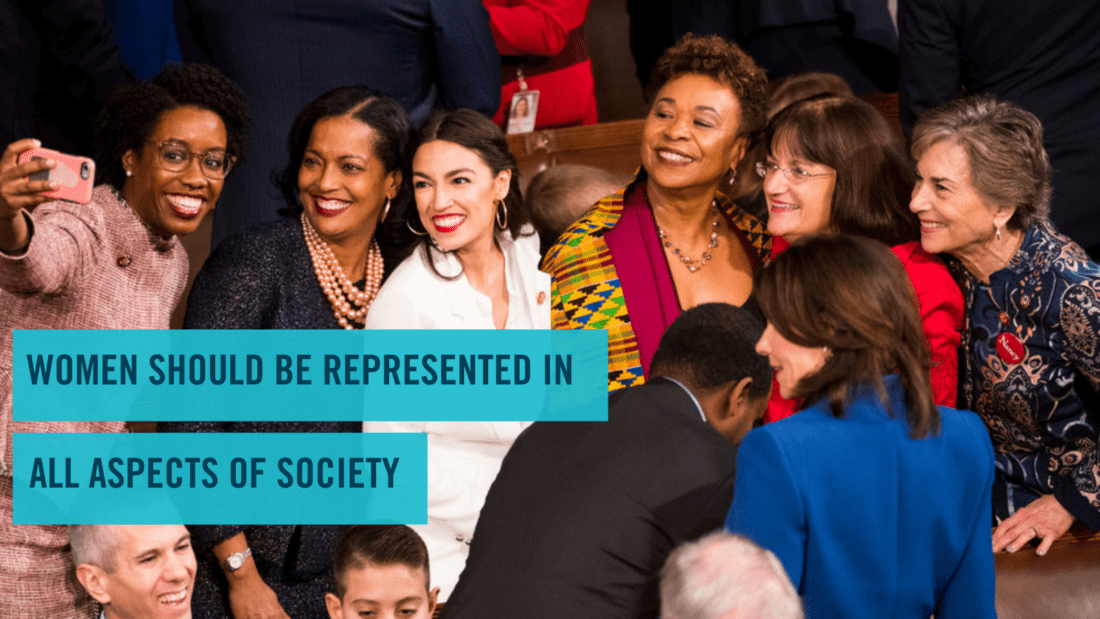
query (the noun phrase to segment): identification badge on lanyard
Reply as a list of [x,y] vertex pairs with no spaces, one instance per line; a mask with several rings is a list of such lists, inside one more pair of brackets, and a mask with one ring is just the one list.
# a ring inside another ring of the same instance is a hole
[[508,135],[534,131],[539,98],[539,90],[529,90],[521,68],[518,72],[518,84],[521,89],[513,95],[509,109],[506,131]]

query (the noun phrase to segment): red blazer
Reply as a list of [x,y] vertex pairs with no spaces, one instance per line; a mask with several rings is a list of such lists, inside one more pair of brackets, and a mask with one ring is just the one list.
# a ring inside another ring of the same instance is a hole
[[[490,26],[501,56],[542,56],[560,60],[561,56],[584,57],[581,61],[553,71],[531,75],[525,70],[528,89],[540,91],[535,128],[545,128],[593,124],[597,122],[597,111],[593,76],[581,33],[590,0],[483,0],[490,16]],[[501,106],[492,120],[503,127],[515,91],[520,90],[518,82],[506,70],[506,78],[502,80]]]
[[[952,408],[956,405],[958,385],[958,348],[961,342],[964,313],[964,302],[961,291],[944,264],[939,258],[923,250],[917,241],[892,247],[894,252],[902,262],[918,300],[924,334],[929,346],[931,363],[931,386],[935,404]],[[764,422],[776,421],[796,413],[799,400],[786,400],[781,397],[773,378],[773,388]],[[773,237],[773,258],[789,246],[777,237]]]

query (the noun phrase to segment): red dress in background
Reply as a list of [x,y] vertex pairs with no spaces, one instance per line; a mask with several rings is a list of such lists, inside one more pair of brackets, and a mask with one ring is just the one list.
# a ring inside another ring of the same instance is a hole
[[597,122],[597,109],[591,65],[583,39],[583,26],[590,0],[482,0],[490,15],[490,26],[499,51],[503,58],[501,105],[492,120],[503,127],[514,94],[520,90],[514,61],[523,59],[523,73],[529,90],[539,90],[539,97],[535,128],[547,128],[593,124]]
[[[924,251],[917,241],[891,247],[902,262],[918,301],[924,335],[929,346],[931,365],[931,388],[935,404],[955,408],[958,388],[958,348],[961,343],[961,331],[963,326],[964,302],[961,291],[943,262],[937,257]],[[773,378],[773,390],[764,419],[767,424],[789,416],[797,411],[798,399],[783,399]],[[772,258],[786,250],[788,244],[778,237],[773,237]]]

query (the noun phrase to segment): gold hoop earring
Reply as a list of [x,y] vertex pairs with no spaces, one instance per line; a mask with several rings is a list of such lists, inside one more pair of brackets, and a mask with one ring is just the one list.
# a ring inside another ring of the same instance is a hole
[[383,223],[386,219],[390,210],[391,204],[391,199],[387,198],[386,202],[379,221]]
[[[497,209],[496,216],[496,222],[498,226],[502,229],[507,229],[507,208],[503,201],[504,200],[499,200],[498,203],[500,208]],[[503,211],[503,221],[501,221],[501,211]]]
[[426,230],[422,232],[415,230],[411,224],[411,220],[406,219],[406,225],[409,230],[414,234],[418,236],[426,236],[429,234]]

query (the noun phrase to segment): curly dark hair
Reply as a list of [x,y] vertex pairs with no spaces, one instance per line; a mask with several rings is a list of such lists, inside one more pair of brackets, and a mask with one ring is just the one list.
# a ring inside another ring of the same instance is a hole
[[687,34],[677,44],[667,49],[654,66],[646,101],[651,104],[662,87],[671,80],[684,74],[697,74],[706,76],[730,88],[740,102],[742,114],[741,125],[741,135],[755,137],[764,126],[766,115],[767,91],[767,79],[765,70],[737,45],[716,35],[699,36]]
[[227,137],[227,152],[236,157],[238,166],[242,160],[251,120],[243,91],[217,69],[207,65],[168,65],[149,82],[123,87],[113,94],[97,117],[95,129],[95,157],[99,181],[120,190],[126,179],[121,157],[129,150],[140,152],[146,139],[151,135],[158,121],[165,112],[182,107],[195,107],[211,111],[219,116],[225,126]]

